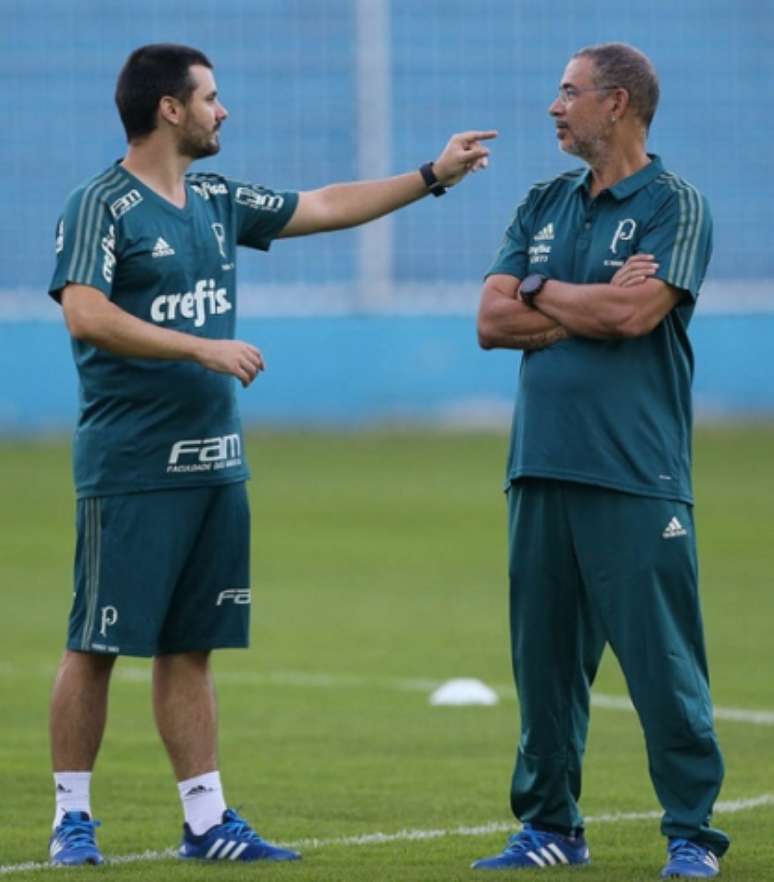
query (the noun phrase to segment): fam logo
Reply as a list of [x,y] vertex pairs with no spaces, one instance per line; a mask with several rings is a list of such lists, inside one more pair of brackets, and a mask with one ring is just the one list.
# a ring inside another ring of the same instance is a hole
[[62,252],[64,248],[64,221],[62,217],[59,221],[57,226],[55,244],[55,251],[57,255]]
[[136,189],[132,189],[113,202],[110,206],[110,210],[114,220],[118,220],[122,216],[142,202],[143,197]]
[[247,187],[238,187],[236,191],[235,198],[236,202],[246,206],[255,210],[261,210],[275,212],[279,211],[284,204],[284,197],[270,192],[263,192]]
[[157,296],[151,303],[150,312],[151,319],[158,324],[178,319],[193,319],[194,327],[202,327],[209,316],[225,314],[233,308],[228,298],[227,288],[216,288],[214,279],[197,281],[193,292],[166,294]]
[[230,601],[237,605],[249,605],[251,602],[251,589],[227,589],[220,592],[216,601],[216,606],[221,606],[226,601]]
[[166,471],[171,473],[209,472],[242,465],[240,435],[234,434],[201,439],[187,439],[176,441],[171,448]]
[[617,246],[619,241],[630,241],[633,237],[637,226],[635,220],[628,218],[619,221],[617,227],[610,244],[609,249],[613,254],[617,254]]

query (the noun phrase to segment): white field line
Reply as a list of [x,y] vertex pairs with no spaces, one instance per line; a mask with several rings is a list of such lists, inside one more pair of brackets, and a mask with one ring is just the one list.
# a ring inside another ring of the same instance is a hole
[[[216,682],[220,684],[265,684],[307,688],[381,688],[400,691],[431,693],[445,681],[432,678],[377,678],[351,674],[336,674],[290,671],[246,672],[223,671],[216,673]],[[745,723],[763,726],[774,726],[774,711],[723,707],[714,707],[714,715],[717,720]],[[591,696],[591,705],[600,709],[633,712],[634,708],[627,697],[593,692]],[[119,662],[113,678],[126,683],[150,683],[150,667],[126,665]],[[512,700],[516,697],[512,684],[496,684],[491,686],[501,699]],[[0,676],[11,677],[18,671],[14,663],[0,663]],[[53,679],[54,671],[48,666],[40,668],[40,673]]]
[[[471,837],[486,836],[498,833],[510,833],[514,831],[514,822],[493,821],[474,826],[460,826],[448,829],[411,829],[390,833],[379,832],[327,839],[309,838],[283,844],[291,848],[309,850],[332,847],[356,847],[403,842],[433,840],[451,837]],[[763,794],[756,797],[717,802],[713,814],[733,814],[763,807],[774,806],[774,794]],[[595,825],[656,820],[662,816],[660,810],[639,812],[618,812],[585,817],[586,825]],[[174,858],[176,850],[169,848],[161,851],[150,851],[107,858],[106,864],[115,865],[155,861]],[[0,866],[0,875],[29,871],[60,869],[44,862],[28,862],[19,864]]]
[[[428,678],[372,678],[356,675],[295,672],[291,671],[261,672],[226,672],[216,673],[216,683],[263,683],[310,688],[380,687],[402,691],[432,692],[444,681]],[[746,723],[765,726],[774,726],[774,711],[716,707],[714,711],[715,718],[719,720]],[[602,693],[592,693],[591,705],[602,709],[634,712],[633,706],[627,697],[610,695]],[[129,666],[116,668],[116,676],[127,682],[148,682],[150,677],[149,669]],[[514,687],[510,685],[497,684],[492,687],[501,699],[515,699]]]
[[[220,684],[265,684],[307,688],[380,688],[398,691],[431,693],[445,681],[432,678],[377,678],[351,674],[336,674],[287,671],[250,672],[242,671],[223,671],[215,673],[216,682]],[[763,726],[774,726],[774,711],[723,707],[714,707],[714,719]],[[127,683],[150,683],[150,666],[144,667],[118,662],[113,679]],[[627,697],[592,692],[590,705],[601,709],[634,712],[633,706]],[[496,684],[491,686],[501,699],[512,700],[516,697],[512,684]],[[0,676],[13,677],[19,669],[11,662],[1,662],[0,667]],[[48,666],[41,666],[40,673],[53,679],[54,671]]]

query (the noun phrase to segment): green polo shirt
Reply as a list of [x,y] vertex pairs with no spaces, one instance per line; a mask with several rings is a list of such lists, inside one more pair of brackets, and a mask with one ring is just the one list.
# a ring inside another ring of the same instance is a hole
[[[179,209],[143,183],[118,163],[73,191],[57,224],[56,264],[49,292],[57,299],[68,282],[95,287],[122,310],[150,324],[206,338],[234,339],[237,301],[236,269],[238,244],[265,251],[291,217],[299,200],[296,192],[277,192],[210,173],[190,173],[185,176],[186,205]],[[207,369],[195,362],[118,356],[82,340],[73,340],[72,347],[80,382],[80,410],[73,448],[74,477],[79,498],[243,481],[248,475],[233,376]]]
[[522,355],[506,482],[528,476],[583,482],[636,494],[692,502],[691,467],[691,391],[693,356],[687,330],[711,254],[712,222],[706,199],[690,184],[666,170],[654,154],[648,166],[590,199],[590,169],[578,169],[533,186],[519,206],[488,274],[509,274],[520,279],[537,271],[553,279],[576,284],[607,283],[630,254],[651,252],[660,266],[656,276],[684,292],[682,300],[651,333],[634,339],[604,340],[576,337]]

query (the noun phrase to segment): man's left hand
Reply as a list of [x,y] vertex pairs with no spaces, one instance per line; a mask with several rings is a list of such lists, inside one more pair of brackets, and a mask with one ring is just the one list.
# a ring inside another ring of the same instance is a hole
[[433,170],[440,183],[447,188],[456,184],[467,174],[487,167],[490,150],[479,142],[495,138],[499,134],[495,129],[486,131],[470,131],[453,135],[439,157],[433,164]]

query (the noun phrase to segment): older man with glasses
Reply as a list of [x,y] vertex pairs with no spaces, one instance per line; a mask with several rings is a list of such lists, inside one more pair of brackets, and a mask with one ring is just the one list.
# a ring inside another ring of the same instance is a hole
[[556,98],[549,107],[560,148],[588,165],[533,186],[519,206],[486,279],[477,323],[481,347],[524,350],[506,479],[509,514],[510,612],[513,668],[521,707],[521,732],[511,790],[511,809],[524,826],[499,855],[473,863],[481,870],[537,868],[588,863],[589,857],[579,805],[582,763],[589,720],[589,693],[606,643],[620,662],[644,731],[653,786],[664,810],[661,828],[669,843],[663,878],[713,877],[730,840],[709,822],[724,772],[714,729],[698,592],[691,478],[691,385],[693,357],[687,331],[711,252],[712,223],[707,202],[698,191],[646,151],[646,138],[660,96],[652,63],[639,51],[621,43],[580,49],[568,63]]

